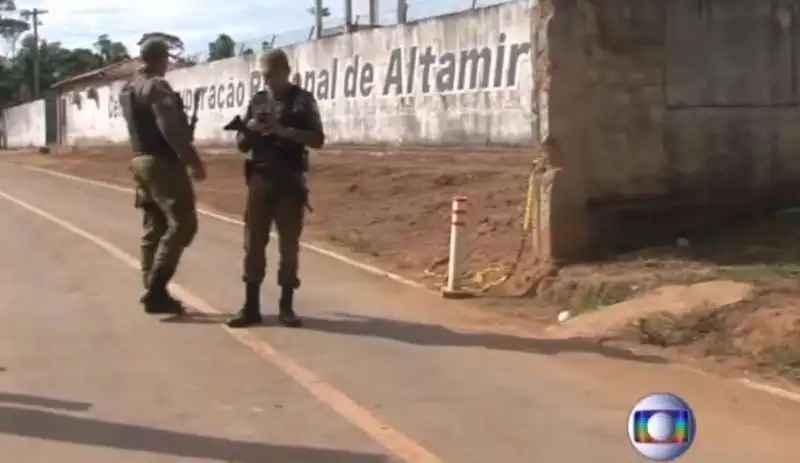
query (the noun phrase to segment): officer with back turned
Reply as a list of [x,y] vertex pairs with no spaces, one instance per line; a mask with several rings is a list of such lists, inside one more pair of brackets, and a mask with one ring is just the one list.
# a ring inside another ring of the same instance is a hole
[[205,168],[192,142],[192,135],[180,97],[164,78],[168,65],[168,45],[162,41],[151,41],[142,45],[141,56],[144,66],[122,89],[119,98],[128,129],[134,157],[130,163],[136,185],[136,207],[143,212],[143,234],[141,240],[141,268],[145,292],[141,299],[145,312],[153,314],[179,314],[183,312],[182,304],[169,294],[167,286],[176,271],[181,255],[193,240],[198,228],[194,191],[187,167],[196,181],[203,181],[206,175]]
[[259,67],[268,90],[255,93],[248,105],[245,116],[246,128],[237,135],[238,150],[250,154],[245,165],[247,192],[245,219],[245,250],[243,279],[245,283],[245,301],[241,310],[227,322],[233,329],[261,323],[260,288],[265,275],[266,264],[265,253],[273,223],[278,234],[279,260],[277,278],[281,291],[279,302],[279,321],[283,326],[295,327],[302,326],[294,311],[293,300],[295,290],[299,287],[298,268],[299,246],[308,196],[304,173],[307,169],[307,147],[321,148],[324,142],[324,134],[316,102],[313,95],[289,81],[291,69],[286,54],[278,49],[259,57]]

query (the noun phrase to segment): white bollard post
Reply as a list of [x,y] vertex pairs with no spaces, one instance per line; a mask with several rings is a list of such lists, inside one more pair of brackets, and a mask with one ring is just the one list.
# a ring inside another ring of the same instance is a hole
[[441,291],[444,298],[463,298],[471,295],[467,292],[462,289],[462,282],[464,258],[465,253],[464,244],[463,230],[465,223],[467,198],[463,196],[453,198],[452,205],[451,228],[447,282],[446,287]]

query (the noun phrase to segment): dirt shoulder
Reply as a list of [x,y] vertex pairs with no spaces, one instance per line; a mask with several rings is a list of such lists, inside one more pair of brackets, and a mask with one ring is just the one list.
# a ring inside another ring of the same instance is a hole
[[[440,271],[444,266],[434,265],[447,257],[451,201],[454,196],[463,195],[469,197],[469,243],[472,251],[469,257],[470,270],[477,271],[511,259],[520,239],[521,214],[531,157],[521,154],[487,153],[432,153],[424,152],[383,156],[361,153],[343,155],[331,154],[315,157],[309,177],[313,210],[307,217],[304,239],[314,242],[323,242],[378,265],[385,269],[434,286],[440,282],[426,274],[425,270]],[[130,156],[124,149],[104,148],[50,155],[28,154],[10,154],[3,157],[9,161],[127,185],[132,184],[128,168]],[[240,218],[243,212],[245,191],[241,158],[234,153],[216,149],[213,156],[207,156],[208,180],[197,186],[198,198],[205,206]]]
[[[447,256],[451,199],[458,195],[468,196],[468,266],[473,288],[488,287],[517,262],[517,270],[507,282],[490,288],[472,303],[504,317],[516,317],[537,323],[552,323],[557,312],[567,309],[576,315],[637,298],[665,285],[686,285],[721,279],[753,285],[745,300],[712,307],[697,307],[675,315],[667,308],[645,314],[602,315],[617,318],[616,329],[608,329],[608,319],[596,333],[597,337],[666,350],[677,358],[710,359],[721,369],[776,374],[800,383],[800,287],[795,282],[800,273],[800,215],[790,212],[714,236],[687,237],[686,241],[624,255],[609,256],[604,261],[568,266],[546,275],[525,252],[518,263],[515,256],[526,238],[521,229],[531,154],[522,152],[471,152],[425,151],[379,155],[361,151],[339,150],[314,157],[309,176],[314,212],[308,216],[304,239],[437,288],[441,284]],[[46,155],[35,153],[4,153],[4,160],[130,186],[129,155],[124,149],[109,147]],[[213,209],[235,216],[243,214],[244,190],[241,159],[225,149],[213,149],[207,158],[209,179],[197,187],[200,201]]]

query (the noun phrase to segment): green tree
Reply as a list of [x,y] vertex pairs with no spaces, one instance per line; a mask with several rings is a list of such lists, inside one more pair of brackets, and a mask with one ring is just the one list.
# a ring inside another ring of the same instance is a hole
[[129,59],[130,55],[126,47],[123,43],[111,40],[107,34],[101,34],[94,43],[94,48],[100,57],[103,65],[106,65]]
[[49,51],[53,54],[49,58],[48,62],[51,66],[54,83],[66,78],[85,73],[92,70],[107,65],[103,57],[91,50],[86,48],[68,49],[61,48],[59,44],[49,44]]
[[209,53],[208,58],[208,62],[229,58],[236,56],[236,43],[228,34],[220,34],[216,39],[216,40],[208,44],[208,49]]
[[[35,44],[33,36],[29,34],[24,35],[28,27],[27,23],[13,18],[14,6],[13,0],[0,0],[0,38],[6,41],[14,51],[7,56],[0,56],[0,107],[7,107],[26,102],[30,99],[33,86],[33,71]],[[124,44],[113,40],[108,34],[99,36],[92,49],[84,48],[69,49],[64,47],[58,42],[50,42],[40,39],[39,48],[40,67],[39,86],[44,92],[57,82],[127,58],[129,54]],[[161,38],[167,41],[179,64],[186,65],[194,62],[183,56],[183,42],[178,38],[164,33],[150,33],[143,36],[141,43],[150,38]]]
[[[48,89],[57,82],[66,78],[81,74],[105,65],[104,59],[100,54],[86,48],[70,49],[62,47],[60,43],[42,40],[39,45],[40,67],[40,88],[44,90]],[[8,106],[17,104],[27,101],[31,96],[31,89],[33,85],[34,41],[33,36],[29,34],[21,40],[18,52],[7,60],[6,66],[0,66],[0,106]]]
[[[11,101],[15,104],[27,101],[31,98],[31,90],[33,82],[34,44],[34,37],[29,34],[24,37],[20,43],[20,48],[16,55],[11,60],[10,78],[13,83],[13,88],[9,89],[11,93]],[[46,53],[43,49],[40,49],[41,64],[45,62]],[[45,73],[41,72],[40,76]]]
[[0,36],[7,44],[10,51],[9,55],[13,57],[16,53],[16,46],[20,38],[30,27],[27,22],[15,17],[16,13],[16,6],[13,0],[0,0]]
[[18,101],[18,94],[23,78],[18,69],[14,67],[11,60],[5,59],[5,64],[0,67],[0,109],[16,104]]
[[16,4],[14,0],[0,0],[0,15],[4,15],[2,14],[10,12],[15,12],[17,9]]
[[0,17],[0,36],[8,45],[10,51],[9,55],[13,57],[16,53],[17,44],[22,35],[29,30],[30,27],[27,22],[11,17]]
[[24,96],[26,89],[24,72],[15,62],[17,42],[28,27],[27,23],[15,18],[16,6],[14,0],[0,0],[0,36],[8,44],[10,51],[9,56],[5,56],[0,67],[0,108],[14,105],[21,101]]

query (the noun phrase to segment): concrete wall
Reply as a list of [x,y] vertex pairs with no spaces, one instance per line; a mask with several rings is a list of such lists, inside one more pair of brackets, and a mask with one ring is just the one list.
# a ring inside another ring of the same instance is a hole
[[[316,93],[332,143],[418,145],[422,144],[525,145],[538,155],[535,246],[541,256],[558,259],[585,256],[588,250],[644,244],[653,240],[669,240],[741,214],[800,199],[800,129],[800,33],[798,0],[534,0],[503,5],[401,27],[375,30],[299,45],[288,50],[302,84]],[[194,93],[202,92],[198,140],[210,142],[231,140],[219,127],[242,109],[245,100],[262,85],[250,61],[233,59],[170,73],[169,79],[190,104]],[[66,143],[77,144],[94,141],[123,142],[126,134],[115,97],[119,85],[98,88],[96,100],[65,95]]]
[[[398,27],[370,30],[298,45],[287,48],[298,82],[316,95],[330,142],[353,144],[500,144],[517,145],[531,143],[532,87],[530,52],[531,25],[527,2],[517,2]],[[220,128],[235,115],[242,113],[249,96],[263,86],[252,59],[234,58],[168,73],[167,78],[184,98],[187,108],[192,106],[194,92],[202,92],[196,138],[201,142],[228,142],[232,136]],[[97,89],[98,99],[88,100],[85,91],[64,96],[67,107],[67,143],[74,144],[100,141],[121,142],[127,137],[116,97],[120,83]]]
[[715,228],[744,214],[758,213],[782,203],[799,199],[800,163],[800,77],[798,55],[800,10],[796,0],[541,0],[532,15],[544,41],[535,63],[535,92],[541,95],[544,159],[541,200],[546,205],[547,229],[540,232],[543,250],[564,256],[610,246],[617,249],[654,242],[670,242],[685,234]]
[[39,100],[3,110],[0,132],[5,132],[0,138],[2,148],[13,148],[40,147],[46,145],[46,129],[45,106],[44,100]]
[[680,0],[667,3],[665,50],[668,64],[665,76],[665,152],[667,168],[665,182],[672,191],[685,195],[737,196],[743,197],[791,193],[800,178],[800,130],[800,47],[800,2],[793,0],[752,1],[744,0]]

